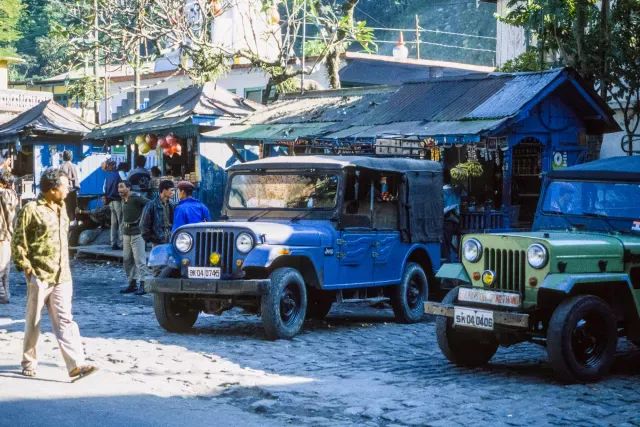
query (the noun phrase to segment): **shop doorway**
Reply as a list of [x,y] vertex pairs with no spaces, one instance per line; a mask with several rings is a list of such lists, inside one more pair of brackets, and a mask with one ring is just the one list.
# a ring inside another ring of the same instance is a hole
[[528,228],[532,225],[542,185],[542,156],[543,144],[536,138],[529,137],[524,139],[512,148],[512,178],[511,201],[513,212],[512,219],[517,218],[516,224],[512,223],[512,227],[521,228]]

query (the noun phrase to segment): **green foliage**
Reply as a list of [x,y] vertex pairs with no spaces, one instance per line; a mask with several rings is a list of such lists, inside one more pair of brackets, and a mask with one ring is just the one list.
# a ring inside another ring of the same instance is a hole
[[212,49],[203,48],[191,52],[192,67],[187,70],[190,76],[197,82],[201,84],[208,82],[213,82],[223,75],[229,72],[230,66],[225,56],[221,53]]
[[102,88],[104,87],[104,79],[101,78],[99,84],[99,89],[96,89],[95,79],[91,75],[74,81],[69,85],[67,93],[70,98],[78,98],[83,101],[87,102],[94,101],[99,101],[104,99],[104,92]]
[[[540,60],[540,56],[537,49],[530,49],[515,58],[504,63],[502,67],[498,67],[495,71],[508,73],[541,71]],[[549,69],[546,65],[541,69]]]
[[0,55],[15,55],[14,43],[20,39],[22,35],[19,29],[18,23],[23,14],[24,7],[21,0],[0,0]]

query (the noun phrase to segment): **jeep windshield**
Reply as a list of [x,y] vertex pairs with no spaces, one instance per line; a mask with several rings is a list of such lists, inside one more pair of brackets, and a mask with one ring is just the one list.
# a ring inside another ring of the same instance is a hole
[[542,213],[579,216],[600,217],[609,219],[628,220],[637,220],[640,216],[640,185],[629,183],[595,182],[563,181],[553,181],[547,186],[542,205]]
[[335,208],[338,191],[338,176],[329,174],[303,173],[294,173],[290,174],[280,173],[249,173],[245,174],[233,174],[229,189],[229,196],[227,204],[229,209],[248,209],[253,210],[266,209],[270,210],[331,209]]

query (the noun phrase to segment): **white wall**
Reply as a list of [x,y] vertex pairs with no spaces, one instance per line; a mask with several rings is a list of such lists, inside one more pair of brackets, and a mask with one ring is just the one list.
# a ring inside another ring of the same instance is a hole
[[[621,141],[626,132],[617,132],[603,135],[603,142],[601,148],[600,154],[600,158],[605,158],[628,155],[621,149]],[[624,116],[620,110],[615,110],[616,112],[615,119],[622,129],[624,129]]]
[[[526,49],[524,29],[507,25],[501,22],[497,21],[497,27],[496,61],[496,66],[502,66],[505,62],[514,58],[525,52]],[[497,0],[497,14],[501,16],[506,16],[508,9],[507,5],[509,0]]]

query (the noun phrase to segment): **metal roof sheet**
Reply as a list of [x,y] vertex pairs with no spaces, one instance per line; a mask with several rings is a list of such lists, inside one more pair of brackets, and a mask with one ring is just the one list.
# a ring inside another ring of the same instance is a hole
[[321,132],[326,126],[333,123],[296,123],[292,124],[276,124],[254,125],[233,125],[208,132],[201,133],[201,142],[210,142],[224,140],[244,140],[248,139],[271,140],[295,140],[300,137],[311,135]]
[[254,112],[264,108],[260,104],[244,99],[212,83],[206,83],[202,86],[193,86],[180,90],[146,109],[101,125],[88,135],[85,139],[104,139],[136,133],[143,133],[153,130],[168,128],[187,123],[195,116],[201,116],[213,118],[221,117],[230,118],[243,118]]
[[52,100],[48,100],[40,103],[34,107],[24,112],[8,122],[0,126],[0,139],[10,139],[22,133],[31,131],[42,134],[57,135],[66,135],[82,137],[90,132],[95,125],[86,121]]

